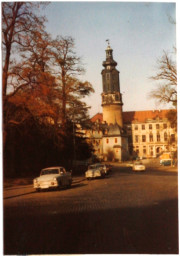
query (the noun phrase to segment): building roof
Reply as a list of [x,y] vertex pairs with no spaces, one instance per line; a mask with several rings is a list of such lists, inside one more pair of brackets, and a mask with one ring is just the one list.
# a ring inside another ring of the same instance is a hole
[[103,114],[102,113],[98,113],[92,117],[91,120],[93,122],[102,122],[103,120]]
[[[148,119],[154,119],[158,118],[163,119],[167,118],[167,114],[170,110],[170,109],[168,110],[155,110],[137,111],[131,111],[123,112],[123,122],[127,124],[128,123],[132,123],[134,121],[140,122],[144,122]],[[102,113],[98,113],[92,117],[91,120],[93,122],[103,122],[103,115]]]
[[170,110],[148,110],[146,111],[133,111],[123,112],[123,122],[126,123],[130,123],[134,121],[136,121],[142,123],[147,121],[147,119],[154,120],[157,118],[164,119],[168,117],[166,116],[169,111]]

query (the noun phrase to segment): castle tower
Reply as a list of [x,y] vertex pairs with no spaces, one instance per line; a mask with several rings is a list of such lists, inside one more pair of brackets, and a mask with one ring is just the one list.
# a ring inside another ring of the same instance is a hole
[[101,64],[105,67],[104,68],[101,73],[102,75],[103,93],[101,94],[102,96],[103,119],[104,122],[105,120],[108,124],[112,124],[116,123],[123,127],[122,110],[122,104],[123,106],[122,100],[122,96],[120,92],[119,73],[119,72],[116,68],[117,63],[113,59],[113,51],[110,46],[109,44],[109,40],[106,41],[108,41],[108,45],[106,51],[106,60]]

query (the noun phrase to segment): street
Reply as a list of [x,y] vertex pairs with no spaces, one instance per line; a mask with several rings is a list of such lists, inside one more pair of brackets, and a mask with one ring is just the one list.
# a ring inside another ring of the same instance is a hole
[[120,254],[124,253],[129,254],[178,254],[178,179],[177,171],[171,171],[171,167],[152,168],[150,165],[145,172],[132,172],[131,168],[119,165],[114,166],[111,174],[105,178],[88,181],[82,176],[73,178],[72,188],[55,191],[36,192],[31,185],[21,186],[16,186],[4,189],[4,254],[115,254]]

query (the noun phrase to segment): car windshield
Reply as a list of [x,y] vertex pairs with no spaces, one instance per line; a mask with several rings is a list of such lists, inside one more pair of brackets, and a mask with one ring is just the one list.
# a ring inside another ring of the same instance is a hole
[[136,165],[142,165],[142,163],[141,162],[137,162],[137,163],[134,164]]
[[46,169],[41,171],[41,175],[55,174],[59,174],[59,170],[57,169]]
[[96,165],[90,165],[89,167],[88,165],[88,170],[92,169],[96,169]]

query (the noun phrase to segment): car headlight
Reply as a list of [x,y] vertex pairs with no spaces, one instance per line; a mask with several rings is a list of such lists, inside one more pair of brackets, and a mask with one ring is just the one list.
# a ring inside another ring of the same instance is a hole
[[57,181],[57,179],[55,178],[53,178],[53,181]]

